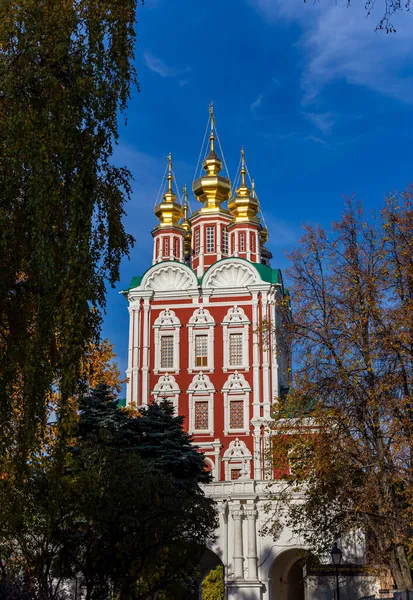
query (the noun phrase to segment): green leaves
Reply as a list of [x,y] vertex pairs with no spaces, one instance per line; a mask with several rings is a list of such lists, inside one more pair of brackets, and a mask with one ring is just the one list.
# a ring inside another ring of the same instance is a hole
[[134,29],[137,1],[86,0],[61,2],[56,0],[7,0],[0,5],[0,77],[2,94],[0,102],[0,258],[2,266],[0,277],[0,427],[6,427],[18,405],[22,411],[19,445],[23,457],[38,440],[38,424],[45,419],[48,394],[55,383],[60,387],[62,401],[57,414],[62,424],[73,416],[68,400],[78,387],[81,359],[89,344],[98,337],[107,282],[112,286],[117,281],[120,259],[129,252],[132,240],[123,227],[124,206],[130,195],[130,172],[111,164],[112,147],[117,138],[119,111],[125,110],[131,86],[137,82],[133,65]]

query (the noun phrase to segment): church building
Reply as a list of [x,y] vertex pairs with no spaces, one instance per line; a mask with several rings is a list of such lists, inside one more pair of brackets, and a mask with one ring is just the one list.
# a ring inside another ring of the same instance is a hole
[[272,464],[266,458],[273,405],[288,392],[290,358],[288,350],[278,338],[279,320],[276,305],[286,296],[281,271],[270,265],[271,254],[266,246],[268,235],[253,182],[249,178],[243,150],[241,154],[238,185],[233,187],[227,174],[211,109],[208,129],[209,139],[202,165],[203,171],[191,186],[199,208],[190,215],[188,197],[185,187],[181,199],[169,156],[164,193],[154,211],[158,222],[153,230],[153,261],[144,274],[133,278],[129,289],[124,292],[129,304],[130,325],[129,329],[127,402],[143,406],[163,398],[169,398],[178,414],[185,416],[185,426],[195,444],[204,454],[214,482],[205,486],[205,492],[217,501],[221,520],[216,542],[208,551],[211,566],[224,565],[227,598],[253,600],[298,600],[310,597],[302,578],[303,545],[286,526],[277,540],[259,533],[268,519],[265,509],[268,499],[268,483],[273,477]]

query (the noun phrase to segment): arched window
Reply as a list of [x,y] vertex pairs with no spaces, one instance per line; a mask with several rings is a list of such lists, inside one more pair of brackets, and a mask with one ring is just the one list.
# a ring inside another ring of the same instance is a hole
[[224,350],[223,371],[233,370],[249,370],[249,330],[250,322],[242,308],[236,305],[229,310],[222,323],[223,329]]
[[152,392],[155,402],[165,398],[172,402],[176,416],[178,413],[179,395],[181,392],[177,383],[174,376],[167,374],[160,377]]
[[198,371],[204,371],[213,372],[214,366],[214,333],[215,321],[207,309],[202,307],[194,311],[187,325],[188,329],[188,349],[189,353],[188,368],[189,372]]
[[210,435],[214,435],[214,397],[215,389],[208,376],[202,373],[195,375],[187,391],[189,407],[189,421],[188,425],[189,429],[188,434],[194,434],[200,433]]
[[225,465],[225,480],[229,481],[239,479],[251,479],[251,467],[252,455],[244,442],[237,438],[229,444],[229,448],[226,450],[222,459]]
[[225,435],[231,434],[248,434],[250,418],[249,412],[251,387],[243,375],[235,371],[236,372],[229,376],[222,389],[224,400],[224,429]]
[[179,340],[181,324],[174,311],[167,309],[161,312],[159,316],[155,321],[153,326],[154,332],[155,363],[154,368],[154,373],[165,372],[170,372],[179,373]]

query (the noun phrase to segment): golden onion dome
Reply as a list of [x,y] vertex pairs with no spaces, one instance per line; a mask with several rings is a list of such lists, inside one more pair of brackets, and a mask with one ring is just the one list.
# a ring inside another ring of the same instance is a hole
[[244,223],[248,222],[257,224],[261,223],[258,217],[259,207],[258,199],[255,194],[246,184],[246,170],[244,149],[242,147],[241,152],[241,183],[236,191],[236,195],[229,201],[228,207],[234,218],[234,222]]
[[193,191],[198,201],[204,204],[200,212],[209,212],[224,211],[220,205],[229,198],[231,191],[231,184],[229,178],[219,175],[222,168],[222,161],[215,151],[215,122],[212,109],[210,105],[211,127],[211,131],[209,140],[210,146],[210,150],[203,162],[202,167],[207,172],[193,183]]
[[180,227],[179,222],[183,216],[183,210],[181,205],[176,200],[176,196],[172,188],[173,174],[171,153],[168,156],[168,163],[167,190],[164,195],[162,200],[159,204],[155,206],[154,212],[160,222],[159,227],[167,227],[176,226]]

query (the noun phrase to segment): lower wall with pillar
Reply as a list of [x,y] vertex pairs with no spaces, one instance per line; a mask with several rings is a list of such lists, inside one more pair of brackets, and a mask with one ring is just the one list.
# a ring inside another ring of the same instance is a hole
[[[288,527],[282,524],[278,538],[274,540],[272,536],[259,534],[270,518],[274,521],[274,514],[267,513],[266,507],[270,501],[268,481],[246,480],[231,481],[215,482],[204,486],[205,493],[216,501],[219,509],[219,527],[216,533],[216,540],[210,549],[219,559],[224,567],[226,590],[226,598],[230,600],[324,600],[332,600],[331,594],[319,594],[323,582],[317,587],[317,574],[303,574],[303,560],[307,553],[304,545],[298,537],[294,536]],[[354,600],[365,595],[365,590],[375,590],[375,579],[360,575],[360,568],[359,575],[351,584],[352,588],[351,599]],[[361,564],[365,556],[359,556],[358,559]],[[273,483],[271,493],[276,494]],[[326,590],[332,588],[326,585]],[[344,597],[339,600],[348,600]]]

